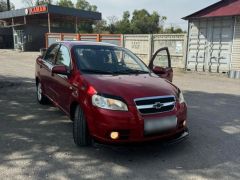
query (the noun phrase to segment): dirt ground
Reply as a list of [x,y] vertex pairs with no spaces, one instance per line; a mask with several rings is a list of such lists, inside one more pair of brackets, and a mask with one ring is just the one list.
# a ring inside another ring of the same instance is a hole
[[96,144],[92,147],[82,148],[76,148],[72,138],[72,123],[61,111],[54,107],[40,105],[36,102],[34,78],[34,64],[38,53],[21,53],[14,51],[0,50],[0,179],[139,179],[178,179],[183,180],[194,179],[240,179],[240,80],[233,80],[223,76],[177,71],[174,76],[174,83],[180,87],[184,92],[189,109],[189,123],[190,135],[188,139],[178,144],[163,144],[158,142],[135,146],[109,146]]

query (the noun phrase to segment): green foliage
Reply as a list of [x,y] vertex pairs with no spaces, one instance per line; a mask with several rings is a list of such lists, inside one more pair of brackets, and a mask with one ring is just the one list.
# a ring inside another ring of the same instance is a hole
[[143,9],[141,10],[135,10],[132,15],[132,19],[130,19],[131,16],[129,11],[124,12],[121,20],[115,20],[117,21],[110,20],[108,27],[109,32],[111,33],[130,34],[147,34],[158,33],[162,31],[163,31],[163,25],[162,25],[167,18],[164,16],[160,16],[157,12],[153,12],[151,15],[147,10]]
[[[122,20],[116,22],[115,27],[116,31],[115,29],[115,33],[123,34],[127,34],[132,33],[131,25],[130,21],[129,17],[130,19],[130,13],[129,11],[125,11],[123,14]],[[112,25],[113,27],[113,24]]]
[[[92,11],[96,12],[97,10],[97,6],[95,5],[91,5],[88,1],[84,0],[77,0],[75,7],[75,8],[88,11]],[[81,33],[92,33],[94,31],[93,28],[94,23],[92,22],[82,22],[78,27],[78,31]],[[96,31],[100,31],[100,29],[96,29]],[[95,25],[95,29],[97,27],[99,27]]]
[[35,5],[37,6],[40,5],[44,5],[51,4],[54,2],[51,0],[36,0],[36,1]]
[[155,11],[151,14],[147,11],[144,9],[140,10],[136,10],[133,12],[133,16],[131,21],[131,25],[132,33],[137,34],[148,34],[159,33],[162,27],[160,23],[163,23],[166,19],[166,17],[164,16],[162,17],[156,12]]
[[81,33],[93,33],[93,23],[91,22],[81,22],[78,27],[78,32]]
[[[7,5],[7,1],[5,0],[0,0],[0,12],[7,11],[8,10]],[[11,10],[15,9],[14,3],[13,5],[11,2],[10,6]]]
[[25,7],[30,7],[34,6],[43,5],[52,4],[53,2],[53,0],[22,0],[22,2],[27,6]]
[[170,28],[166,28],[164,32],[164,33],[173,34],[177,34],[186,33],[186,31],[183,31],[180,27],[176,27],[172,26]]
[[95,5],[91,5],[88,1],[84,0],[77,0],[76,6],[74,6],[78,9],[87,10],[88,11],[92,11],[96,12],[97,10],[97,6]]
[[70,0],[61,0],[57,2],[57,5],[60,6],[72,8],[74,8],[74,5],[72,1]]
[[93,26],[93,32],[96,33],[100,34],[101,33],[107,33],[108,32],[107,28],[107,24],[106,20],[100,20],[102,21],[97,21]]

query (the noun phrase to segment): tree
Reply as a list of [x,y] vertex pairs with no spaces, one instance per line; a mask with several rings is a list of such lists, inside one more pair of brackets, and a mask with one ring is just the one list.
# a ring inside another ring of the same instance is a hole
[[136,10],[133,12],[133,16],[131,21],[131,25],[132,33],[137,34],[143,34],[154,33],[158,33],[159,31],[160,21],[165,21],[163,20],[167,17],[161,17],[157,12],[153,12],[151,15],[147,10],[143,9],[141,10]]
[[81,22],[78,27],[78,32],[81,33],[93,33],[93,23],[91,22]]
[[36,6],[41,5],[53,4],[52,3],[53,0],[22,0],[23,3],[28,7]]
[[185,33],[185,31],[184,31],[179,27],[178,27],[171,25],[171,27],[165,29],[164,32],[164,33],[173,34],[178,34]]
[[52,1],[54,0],[36,0],[35,6],[36,5],[43,5],[52,4],[53,2]]
[[131,24],[129,19],[130,17],[130,13],[129,11],[125,11],[123,14],[122,20],[118,21],[115,23],[116,31],[115,33],[126,34],[128,34],[132,32],[131,28]]
[[[8,11],[7,1],[5,0],[0,0],[0,12],[7,11]],[[10,3],[10,8],[11,10],[15,9],[15,8],[14,4]]]
[[65,7],[74,8],[74,5],[71,0],[61,0],[57,2],[57,5]]
[[75,7],[78,9],[89,11],[93,11],[96,12],[97,10],[97,6],[95,5],[91,5],[88,1],[84,0],[77,0]]
[[108,17],[107,18],[109,23],[107,27],[107,31],[108,30],[110,34],[112,34],[116,33],[116,25],[118,21],[117,17],[115,16],[110,16]]
[[[75,7],[75,8],[88,11],[92,11],[96,12],[97,10],[97,6],[95,5],[91,5],[88,1],[84,0],[77,0]],[[78,28],[78,31],[84,33],[92,33],[93,31],[93,27],[94,23],[92,22],[84,22],[80,23],[80,24]]]
[[109,22],[108,29],[110,33],[131,34],[149,34],[158,33],[163,30],[163,24],[166,19],[166,17],[165,16],[161,16],[156,12],[154,11],[151,15],[147,10],[143,9],[141,10],[135,10],[132,15],[132,19],[130,19],[131,16],[129,11],[124,12],[121,20],[111,19],[109,19]]
[[100,20],[102,21],[97,21],[93,26],[93,32],[96,33],[100,34],[103,33],[107,33],[108,29],[107,28],[107,24],[106,20]]

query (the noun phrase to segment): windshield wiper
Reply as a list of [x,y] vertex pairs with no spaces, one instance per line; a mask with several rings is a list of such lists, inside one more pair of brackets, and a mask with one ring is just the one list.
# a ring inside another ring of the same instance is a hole
[[100,70],[94,69],[81,69],[81,71],[87,73],[100,74],[113,74],[113,72]]

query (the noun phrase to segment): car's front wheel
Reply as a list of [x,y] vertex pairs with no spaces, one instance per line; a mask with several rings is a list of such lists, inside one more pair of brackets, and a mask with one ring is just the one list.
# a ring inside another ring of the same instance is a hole
[[75,110],[73,126],[73,136],[75,144],[80,147],[85,146],[87,146],[91,144],[91,137],[89,133],[87,124],[84,112],[83,111],[80,106],[77,106]]
[[36,86],[37,90],[37,99],[40,104],[47,104],[48,103],[48,99],[43,93],[42,89],[42,85],[39,81],[37,84],[37,88]]

